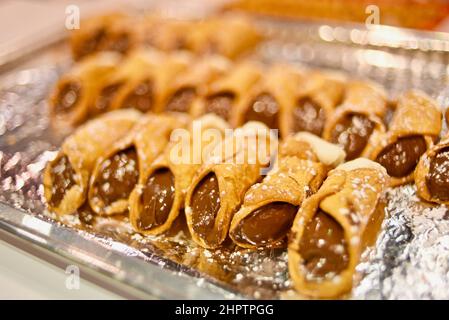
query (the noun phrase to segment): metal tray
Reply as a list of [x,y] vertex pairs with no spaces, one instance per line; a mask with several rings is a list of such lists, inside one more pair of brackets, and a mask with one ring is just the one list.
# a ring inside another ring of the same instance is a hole
[[[45,49],[31,58],[22,59],[14,71],[4,74],[0,80],[0,237],[24,249],[64,268],[71,264],[80,267],[82,276],[126,297],[207,299],[224,298],[297,298],[288,276],[286,252],[281,250],[258,251],[238,250],[228,247],[213,252],[196,247],[185,234],[182,221],[166,236],[144,238],[132,232],[125,217],[113,218],[98,218],[91,222],[86,212],[57,221],[55,216],[46,211],[42,199],[41,172],[47,162],[54,154],[67,132],[56,132],[49,124],[46,96],[58,77],[70,63],[66,44],[62,43]],[[340,70],[358,78],[370,78],[384,85],[393,100],[399,92],[411,88],[420,88],[434,97],[443,106],[448,105],[449,93],[448,82],[449,36],[441,33],[416,32],[392,27],[373,27],[369,29],[361,25],[336,25],[319,23],[291,22],[262,18],[257,20],[267,39],[257,49],[254,56],[263,61],[288,61],[312,67]],[[375,247],[366,251],[358,269],[360,278],[350,297],[362,299],[423,298],[449,298],[449,217],[445,207],[425,205],[418,200],[413,185],[389,190],[388,214]]]

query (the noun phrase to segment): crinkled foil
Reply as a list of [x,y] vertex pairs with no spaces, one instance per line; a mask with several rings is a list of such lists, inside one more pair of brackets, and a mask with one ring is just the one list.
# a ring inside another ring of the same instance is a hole
[[[46,211],[43,200],[42,171],[47,161],[55,156],[57,148],[68,133],[55,131],[49,122],[46,96],[61,72],[61,68],[57,66],[23,70],[4,80],[0,92],[0,201],[13,207],[25,210],[42,219],[73,228],[89,240],[99,242],[114,249],[133,256],[137,249],[139,257],[162,268],[198,279],[197,284],[201,287],[206,282],[220,286],[228,293],[223,297],[230,298],[240,296],[252,298],[298,298],[292,287],[288,274],[286,250],[254,251],[236,248],[230,243],[215,251],[202,249],[194,244],[190,238],[181,216],[167,235],[146,237],[133,233],[127,217],[103,218],[94,217],[88,210],[81,210],[78,214],[64,217],[57,221],[55,215]],[[414,186],[409,185],[388,191],[387,213],[375,247],[367,249],[358,268],[356,285],[348,298],[361,299],[449,299],[449,216],[446,207],[424,204],[416,196]],[[369,77],[385,85],[392,97],[407,88],[418,87],[433,95],[443,106],[447,104],[446,54],[400,51],[383,51],[352,42],[345,42],[342,34],[329,34],[329,29],[316,28],[294,33],[296,40],[286,31],[290,26],[279,27],[265,26],[271,38],[260,47],[256,55],[264,61],[283,60],[342,70],[356,76]]]

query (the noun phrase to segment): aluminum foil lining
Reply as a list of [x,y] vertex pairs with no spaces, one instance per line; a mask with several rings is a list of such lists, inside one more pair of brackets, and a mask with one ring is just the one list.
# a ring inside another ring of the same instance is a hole
[[[210,282],[224,289],[224,298],[242,297],[259,298],[301,298],[294,291],[288,275],[286,250],[253,251],[235,248],[232,244],[226,244],[223,248],[213,251],[200,248],[191,241],[181,217],[168,235],[144,237],[133,232],[127,217],[96,218],[83,208],[77,215],[67,216],[56,222],[56,216],[46,210],[43,202],[42,171],[47,161],[55,156],[57,148],[68,132],[57,132],[50,126],[46,101],[48,93],[61,73],[61,66],[56,65],[20,71],[4,80],[0,92],[0,201],[12,207],[24,210],[42,219],[74,228],[86,238],[103,244],[113,250],[136,256],[162,268],[197,279],[198,287]],[[348,299],[449,299],[449,213],[445,206],[426,205],[417,198],[415,186],[410,185],[388,190],[387,214],[375,246],[366,250],[358,267],[356,286]],[[263,44],[255,55],[263,61],[284,60],[325,68],[343,70],[357,77],[369,77],[382,83],[389,91],[392,98],[399,92],[412,87],[417,87],[429,93],[443,105],[447,105],[448,97],[446,70],[447,53],[437,53],[438,59],[431,53],[371,49],[366,46],[320,38],[320,27],[316,26],[295,33],[297,39],[278,33],[291,26],[276,27],[273,23],[264,26],[271,39]],[[434,67],[422,68],[428,61]],[[396,65],[395,60],[404,62]]]

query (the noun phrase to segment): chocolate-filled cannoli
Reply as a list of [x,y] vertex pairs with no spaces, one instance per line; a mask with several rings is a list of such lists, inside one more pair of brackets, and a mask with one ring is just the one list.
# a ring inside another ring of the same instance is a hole
[[214,156],[201,168],[188,189],[185,202],[185,211],[187,223],[193,240],[201,246],[207,248],[216,248],[226,239],[231,221],[239,207],[247,190],[260,179],[263,170],[269,163],[273,145],[277,143],[277,138],[269,132],[269,128],[259,122],[250,122],[236,130],[234,136],[229,137],[221,144],[217,145],[218,152],[213,152]]
[[301,132],[289,137],[281,146],[276,165],[261,182],[252,186],[245,195],[242,206],[232,219],[229,235],[236,244],[245,248],[282,247],[286,245],[286,236],[290,229],[299,207],[304,199],[318,190],[329,169],[343,162],[345,154],[341,147],[332,144],[316,136],[306,132]]
[[413,181],[413,174],[416,166],[420,158],[433,144],[440,132],[442,124],[442,115],[440,110],[438,104],[424,93],[414,90],[406,93],[399,97],[395,112],[388,131],[381,140],[373,151],[371,158],[385,167],[388,173],[392,177],[390,185],[395,186],[407,183]]
[[136,231],[143,234],[159,234],[167,231],[183,209],[186,190],[191,183],[194,176],[213,146],[221,141],[225,130],[229,127],[225,121],[213,115],[206,115],[192,122],[189,130],[178,131],[172,135],[172,142],[167,146],[162,155],[157,158],[145,172],[141,172],[138,184],[130,195],[130,222]]
[[201,104],[201,113],[214,113],[227,121],[231,120],[237,108],[247,93],[261,77],[262,70],[262,66],[254,62],[245,61],[245,62],[236,63],[230,71],[212,83],[207,87],[206,92]]
[[287,118],[288,122],[289,132],[294,133],[304,131],[309,132],[318,136],[322,136],[326,124],[330,119],[335,109],[342,101],[344,94],[345,77],[339,74],[327,72],[311,72],[305,74],[301,84],[298,84],[299,89],[295,102],[291,106],[290,116]]
[[266,76],[260,79],[258,83],[252,87],[248,93],[237,107],[231,118],[231,124],[236,127],[240,126],[249,121],[258,121],[263,123],[271,129],[278,129],[282,138],[289,136],[289,114],[295,99],[297,86],[300,82],[302,77],[302,73],[294,67],[280,64],[270,67],[266,72]]
[[139,34],[134,31],[132,18],[122,13],[113,13],[105,15],[92,17],[81,21],[79,29],[72,31],[70,38],[70,42],[72,54],[75,60],[78,60],[96,52],[101,51],[115,51],[121,53],[125,53],[139,44]]
[[[103,83],[88,111],[89,115],[91,117],[120,107],[119,102],[121,96],[136,86],[136,82],[141,81],[141,77],[149,73],[146,70],[155,68],[158,64],[163,63],[164,59],[166,59],[166,55],[162,54],[157,51],[149,50],[135,50],[129,53],[129,54],[109,77]],[[139,106],[151,103],[147,101],[137,105]],[[141,107],[142,111],[146,111],[144,107]]]
[[446,136],[437,144],[432,147],[421,157],[417,166],[416,167],[414,174],[415,183],[417,187],[417,194],[423,199],[427,201],[442,204],[449,204],[449,136]]
[[368,157],[372,151],[372,149],[379,141],[380,137],[385,131],[385,127],[383,123],[383,119],[387,109],[386,93],[381,87],[374,83],[357,81],[349,83],[346,88],[344,100],[341,106],[338,107],[328,123],[326,125],[323,136],[327,140],[333,143],[337,143],[343,146],[347,156],[346,160],[351,160],[360,157]]
[[49,162],[45,169],[43,179],[44,189],[44,193],[49,209],[58,214],[70,214],[77,210],[85,201],[87,194],[88,182],[96,161],[100,157],[117,141],[125,136],[133,127],[138,121],[141,116],[139,112],[132,110],[118,110],[120,111],[111,112],[93,120],[80,127],[70,136],[65,140],[55,159]]
[[128,199],[131,192],[137,183],[141,172],[146,172],[153,161],[164,149],[170,140],[170,136],[173,130],[179,128],[186,126],[188,119],[187,115],[179,114],[147,114],[125,137],[114,144],[98,159],[91,175],[89,186],[88,199],[90,206],[95,213],[101,215],[121,214],[128,211]]
[[170,85],[177,75],[187,68],[191,62],[192,56],[185,52],[178,52],[166,55],[164,53],[161,60],[156,57],[161,54],[156,54],[152,51],[142,54],[144,58],[139,62],[142,63],[140,72],[117,93],[111,104],[111,109],[126,108],[130,108],[139,110],[143,112],[151,111],[156,112],[160,112],[163,108],[163,103],[166,99]]
[[261,40],[261,35],[250,20],[246,17],[234,15],[210,18],[197,23],[190,33],[187,39],[187,47],[194,52],[200,54],[220,54],[232,59],[254,48]]
[[115,53],[107,52],[94,55],[87,58],[77,64],[57,82],[56,86],[49,98],[50,115],[54,124],[64,126],[69,126],[78,124],[86,120],[89,114],[89,110],[93,105],[101,89],[107,82],[110,76],[115,72],[120,61],[120,56]]
[[335,298],[351,290],[356,267],[365,248],[373,244],[384,216],[384,191],[388,185],[388,175],[383,167],[368,159],[360,158],[340,165],[330,172],[327,178],[316,194],[312,195],[303,202],[294,221],[289,237],[288,254],[289,272],[298,293],[317,298]]
[[103,42],[106,37],[107,30],[116,20],[126,18],[122,13],[111,13],[105,15],[92,17],[87,19],[83,19],[81,22],[80,28],[72,31],[70,35],[70,44],[72,55],[75,60],[78,60],[86,56],[98,51]]
[[230,61],[220,56],[210,56],[196,62],[187,70],[176,78],[171,85],[168,93],[164,102],[164,110],[168,111],[185,112],[191,114],[194,118],[200,114],[200,106],[201,98],[204,94],[206,88],[209,83],[217,78],[230,68]]

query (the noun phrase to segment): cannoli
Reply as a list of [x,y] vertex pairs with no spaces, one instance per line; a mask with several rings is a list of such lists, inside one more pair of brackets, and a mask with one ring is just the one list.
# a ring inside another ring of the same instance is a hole
[[261,38],[260,34],[253,24],[247,17],[233,15],[231,16],[224,16],[212,18],[197,23],[190,33],[187,39],[187,47],[194,52],[200,54],[219,54],[227,57],[233,59],[253,48],[260,42]]
[[206,88],[209,83],[224,73],[228,69],[230,68],[230,63],[227,59],[217,56],[211,56],[195,63],[186,71],[178,76],[173,82],[166,97],[164,104],[165,111],[187,112],[194,117],[198,116],[200,113],[200,102]]
[[179,128],[183,128],[187,123],[187,116],[180,114],[172,114],[162,115],[148,114],[134,127],[132,131],[123,138],[114,144],[98,159],[91,176],[89,185],[88,200],[91,208],[96,214],[103,215],[120,214],[128,211],[128,199],[131,192],[137,183],[141,172],[145,172],[153,161],[163,150],[170,140],[170,135],[173,130]]
[[44,188],[44,193],[49,209],[58,214],[70,214],[77,210],[85,201],[87,193],[88,182],[96,160],[100,157],[118,140],[125,136],[133,127],[142,115],[138,112],[133,110],[121,110],[106,114],[85,124],[65,140],[55,159],[48,163],[44,172],[43,180]]
[[274,65],[266,72],[266,76],[257,83],[244,98],[242,102],[236,107],[236,111],[232,114],[231,124],[236,127],[240,126],[249,121],[258,121],[263,123],[271,129],[278,129],[282,139],[289,135],[288,121],[289,115],[288,113],[291,109],[294,102],[298,83],[300,83],[302,76],[301,72],[290,66],[284,65]]
[[431,147],[440,133],[442,122],[442,115],[440,110],[438,104],[424,93],[415,90],[410,91],[399,97],[397,106],[387,134],[385,134],[372,153],[371,158],[385,167],[388,173],[392,177],[390,186],[395,186],[408,183],[413,181],[413,174],[420,157]]
[[239,207],[247,190],[260,179],[263,169],[269,164],[272,153],[272,146],[277,143],[276,137],[270,133],[266,126],[258,122],[250,122],[237,130],[233,136],[229,137],[215,148],[219,152],[214,151],[210,161],[206,162],[195,177],[187,192],[185,203],[185,211],[187,223],[193,240],[201,246],[207,248],[216,248],[226,239],[232,218]]
[[205,95],[201,105],[201,113],[213,113],[219,116],[225,120],[230,121],[238,106],[242,101],[246,94],[259,79],[261,76],[262,67],[254,62],[242,62],[236,64],[227,74],[213,82],[207,87]]
[[70,37],[70,43],[73,56],[75,60],[79,60],[84,57],[99,51],[116,51],[120,53],[125,53],[139,44],[138,34],[133,29],[133,25],[132,18],[122,13],[112,13],[105,15],[92,17],[81,21],[80,28],[73,31]]
[[89,57],[77,64],[66,74],[58,81],[56,86],[49,98],[50,114],[55,124],[67,125],[71,126],[85,121],[93,104],[101,89],[105,84],[110,76],[114,73],[120,61],[120,56],[114,53],[100,53]]
[[[146,72],[145,70],[155,68],[158,64],[162,63],[166,56],[156,51],[148,50],[135,50],[129,54],[110,76],[106,80],[102,85],[92,105],[89,109],[89,115],[93,116],[115,109],[119,107],[116,97],[119,97],[128,91],[132,87],[136,85],[136,81],[139,81]],[[145,108],[141,107],[142,111],[145,111]],[[146,103],[143,102],[137,106],[144,104]]]
[[301,294],[317,298],[335,298],[351,290],[356,267],[365,248],[373,244],[384,216],[384,192],[388,184],[388,175],[383,167],[368,159],[360,158],[340,165],[330,172],[327,178],[316,194],[312,195],[303,202],[294,221],[289,237],[288,254],[289,272],[297,291]]
[[292,110],[288,113],[292,115],[287,118],[289,128],[287,132],[294,133],[304,131],[309,132],[318,136],[322,136],[326,124],[330,119],[335,109],[342,101],[344,93],[344,86],[345,80],[343,76],[334,73],[324,72],[311,72],[306,74],[298,90],[298,95],[295,100],[295,103],[291,105]]
[[149,111],[158,112],[162,110],[162,105],[166,98],[171,83],[179,73],[186,69],[191,61],[192,57],[188,54],[184,52],[179,52],[167,55],[163,54],[161,59],[156,59],[153,50],[148,53],[144,53],[142,56],[140,71],[125,87],[118,92],[111,104],[111,109],[126,108],[133,108],[145,112]]
[[232,219],[229,234],[232,240],[238,245],[246,248],[281,247],[286,245],[286,236],[301,203],[308,196],[316,192],[325,178],[328,170],[344,161],[345,154],[342,148],[325,141],[307,132],[301,132],[291,136],[280,146],[280,152],[276,165],[261,182],[254,185],[246,192],[242,206]]
[[367,82],[351,82],[347,86],[343,103],[338,107],[325,128],[323,136],[325,139],[333,143],[337,143],[343,146],[347,156],[346,160],[351,160],[360,157],[368,157],[373,147],[377,145],[381,136],[385,131],[385,127],[383,123],[383,119],[387,109],[386,93],[381,87],[373,83]]
[[189,130],[174,133],[171,144],[166,148],[162,155],[157,158],[145,172],[141,172],[138,184],[130,195],[130,220],[133,227],[137,232],[144,234],[159,234],[168,230],[180,213],[184,206],[185,191],[191,183],[196,172],[209,153],[212,147],[220,141],[225,131],[229,126],[221,119],[212,115],[206,115],[192,122]]
[[417,166],[416,167],[414,174],[415,183],[417,187],[417,194],[423,199],[427,201],[442,204],[449,204],[449,136],[447,136],[437,144],[432,147],[421,157]]
[[187,39],[189,34],[190,34],[195,26],[194,22],[185,20],[169,19],[163,19],[160,17],[150,17],[152,16],[144,18],[144,33],[144,45],[153,47],[163,51],[184,50],[188,49]]

